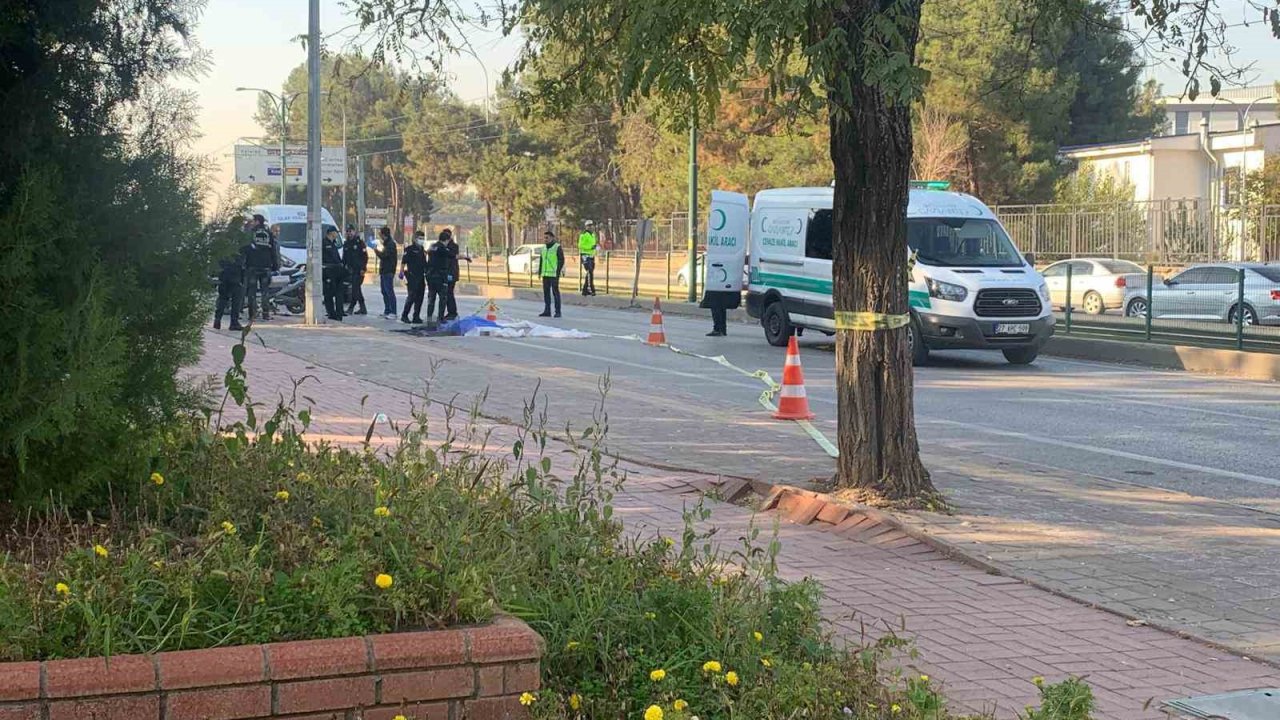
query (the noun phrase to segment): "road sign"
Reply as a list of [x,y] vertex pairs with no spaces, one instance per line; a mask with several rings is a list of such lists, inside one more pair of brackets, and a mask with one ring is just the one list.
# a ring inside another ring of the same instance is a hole
[[389,223],[389,208],[374,208],[366,207],[365,212],[366,224],[370,227],[377,228],[386,227]]
[[[246,144],[235,146],[235,164],[236,182],[245,184],[280,185],[281,168],[279,147]],[[347,183],[346,160],[346,151],[344,146],[323,146],[321,156],[321,170],[322,186],[343,186]],[[307,145],[291,145],[286,147],[285,182],[290,185],[306,185]]]
[[412,236],[414,231],[414,217],[412,214],[406,213],[403,218],[403,233],[404,242],[407,243]]

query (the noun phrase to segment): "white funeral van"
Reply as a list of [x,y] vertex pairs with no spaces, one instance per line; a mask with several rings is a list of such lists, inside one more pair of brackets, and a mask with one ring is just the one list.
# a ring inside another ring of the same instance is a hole
[[[999,349],[1010,363],[1030,364],[1055,330],[1046,282],[1015,246],[990,209],[971,195],[942,190],[918,188],[912,185],[907,216],[908,243],[916,258],[909,290],[910,323],[908,337],[915,364],[926,362],[931,349]],[[786,345],[790,333],[808,328],[832,334],[835,330],[832,295],[832,187],[770,189],[759,192],[749,214],[749,259],[748,314],[761,320],[767,340],[774,345]],[[713,194],[708,241],[708,268],[715,268],[715,226],[728,224],[721,219],[746,217],[746,196],[718,191]]]
[[[307,205],[289,205],[267,204],[249,207],[249,215],[262,214],[275,236],[280,247],[280,252],[286,266],[306,263]],[[322,238],[329,229],[337,227],[333,217],[327,209],[321,208]]]

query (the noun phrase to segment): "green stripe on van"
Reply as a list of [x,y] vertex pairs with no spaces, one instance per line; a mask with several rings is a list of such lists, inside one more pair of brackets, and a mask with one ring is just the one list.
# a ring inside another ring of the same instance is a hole
[[[750,279],[752,283],[766,285],[777,288],[831,295],[833,290],[832,282],[828,280],[822,280],[778,273],[767,273],[753,270]],[[910,290],[908,298],[910,307],[920,309],[931,309],[931,303],[928,291]]]
[[931,304],[930,297],[927,291],[909,290],[909,307],[920,309],[931,309]]

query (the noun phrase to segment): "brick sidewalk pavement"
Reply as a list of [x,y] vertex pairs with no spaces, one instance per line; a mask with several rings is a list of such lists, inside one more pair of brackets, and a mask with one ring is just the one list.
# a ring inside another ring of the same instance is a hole
[[[865,628],[904,627],[921,652],[915,667],[942,682],[944,693],[957,709],[994,710],[999,718],[1010,718],[1037,697],[1029,678],[1039,675],[1051,682],[1072,675],[1087,675],[1098,700],[1098,720],[1162,719],[1158,702],[1178,697],[1280,685],[1280,670],[1146,627],[1131,627],[1120,617],[948,559],[922,543],[868,519],[852,517],[827,529],[784,523],[778,525],[781,575],[792,580],[810,576],[825,587],[824,613],[839,636],[858,643]],[[312,436],[343,443],[361,442],[371,414],[382,411],[393,419],[406,420],[412,403],[408,394],[366,379],[307,364],[305,360],[254,344],[246,359],[251,395],[261,402],[290,391],[293,379],[311,374],[319,385],[306,386],[320,404],[314,411]],[[691,500],[692,485],[707,483],[707,476],[676,473],[623,463],[629,483],[615,498],[616,513],[632,532],[677,534],[683,529],[682,510]],[[738,538],[754,527],[769,528],[782,517],[708,499],[706,503],[721,537]],[[191,374],[222,377],[234,340],[226,334],[205,332],[206,354]],[[496,428],[491,447],[509,446],[510,428]]]

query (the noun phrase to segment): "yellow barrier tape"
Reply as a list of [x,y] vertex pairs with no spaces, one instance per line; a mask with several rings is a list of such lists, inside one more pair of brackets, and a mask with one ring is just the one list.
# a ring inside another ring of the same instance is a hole
[[909,322],[909,314],[896,315],[867,312],[859,312],[839,311],[834,314],[835,328],[841,330],[872,331],[894,329],[905,327]]

